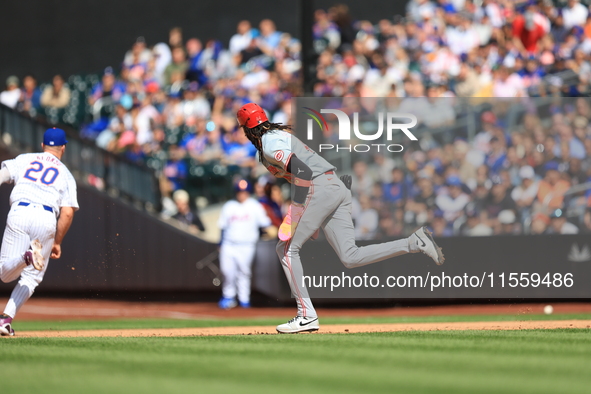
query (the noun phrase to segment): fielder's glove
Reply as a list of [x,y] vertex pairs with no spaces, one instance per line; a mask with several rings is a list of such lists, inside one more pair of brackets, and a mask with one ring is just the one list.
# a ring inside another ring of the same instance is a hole
[[340,179],[347,188],[347,189],[351,190],[352,182],[352,177],[349,175],[342,175],[340,178]]

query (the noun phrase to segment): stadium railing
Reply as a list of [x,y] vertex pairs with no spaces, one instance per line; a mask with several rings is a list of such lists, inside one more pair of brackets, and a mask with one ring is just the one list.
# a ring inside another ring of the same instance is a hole
[[[68,136],[68,147],[65,154],[64,161],[75,176],[79,179],[86,181],[93,177],[100,178],[105,190],[111,195],[123,197],[138,206],[149,211],[157,211],[160,207],[161,199],[159,183],[154,171],[147,166],[131,162],[124,158],[97,147],[94,143],[81,139],[72,127],[64,125],[60,125],[66,132]],[[32,118],[0,104],[0,132],[4,143],[9,147],[24,152],[36,151],[40,149],[43,134],[46,129],[54,125],[44,120]]]

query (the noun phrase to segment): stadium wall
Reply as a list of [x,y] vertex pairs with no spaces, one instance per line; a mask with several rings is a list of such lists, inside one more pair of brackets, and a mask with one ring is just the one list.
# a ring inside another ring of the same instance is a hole
[[[195,37],[205,40],[212,38],[221,40],[226,48],[230,38],[236,31],[236,25],[241,20],[246,19],[257,25],[262,19],[269,18],[275,21],[278,30],[298,36],[298,11],[301,1],[275,0],[264,0],[246,3],[240,0],[228,0],[216,2],[194,1],[132,0],[95,0],[81,1],[51,0],[42,1],[23,0],[6,2],[2,6],[2,14],[7,16],[0,26],[0,34],[2,45],[2,61],[0,65],[0,86],[4,87],[4,82],[9,75],[16,75],[22,78],[25,73],[34,73],[40,81],[49,81],[54,74],[68,75],[99,72],[107,66],[119,67],[124,55],[138,36],[144,36],[149,45],[167,41],[169,28],[176,26],[182,27],[185,39]],[[315,0],[312,8],[327,8],[338,3],[347,4],[354,19],[367,19],[375,23],[381,19],[405,13],[406,1],[385,2],[380,0],[351,1]]]
[[[153,216],[95,189],[79,184],[78,197],[81,209],[75,216],[73,224],[63,243],[63,257],[59,260],[51,260],[43,282],[38,289],[38,293],[98,291],[118,292],[133,291],[205,291],[217,289],[212,280],[215,276],[209,269],[197,270],[196,262],[216,250],[217,246],[195,237],[161,221]],[[8,199],[11,188],[5,185],[0,190],[0,216],[4,222],[9,209]],[[7,284],[1,283],[0,292],[6,293],[12,290],[14,283]]]

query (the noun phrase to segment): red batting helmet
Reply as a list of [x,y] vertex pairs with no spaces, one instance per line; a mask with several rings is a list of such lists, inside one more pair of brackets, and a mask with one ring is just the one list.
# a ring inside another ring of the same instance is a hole
[[237,114],[237,118],[240,126],[245,126],[248,128],[253,128],[264,122],[268,121],[267,115],[264,111],[258,104],[253,103],[249,103],[244,105],[238,110]]

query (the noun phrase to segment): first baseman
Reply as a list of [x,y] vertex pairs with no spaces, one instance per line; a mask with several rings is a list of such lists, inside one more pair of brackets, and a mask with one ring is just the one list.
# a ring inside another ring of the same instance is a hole
[[10,198],[11,209],[8,215],[0,252],[0,279],[7,283],[15,280],[20,277],[0,318],[0,335],[14,335],[12,321],[19,309],[31,296],[42,280],[47,267],[49,258],[59,259],[61,255],[61,244],[72,222],[74,213],[78,208],[75,180],[70,172],[61,161],[67,142],[65,132],[57,128],[51,128],[44,133],[42,153],[21,154],[14,159],[2,162],[0,173],[0,183],[15,183]]
[[304,331],[315,331],[319,329],[318,317],[307,292],[302,282],[303,270],[300,258],[300,250],[303,244],[322,228],[328,241],[335,251],[343,264],[348,268],[359,267],[409,253],[423,252],[439,265],[443,264],[444,256],[426,227],[421,227],[408,238],[389,242],[361,247],[356,246],[354,228],[351,216],[351,193],[335,173],[335,167],[325,160],[294,136],[285,131],[289,126],[270,123],[263,109],[258,104],[250,103],[241,107],[237,114],[237,118],[247,137],[259,151],[260,161],[275,176],[287,179],[292,185],[292,201],[287,214],[279,230],[279,241],[277,251],[292,291],[297,303],[298,312],[296,317],[284,324],[277,326],[277,331],[281,333],[292,333]]

